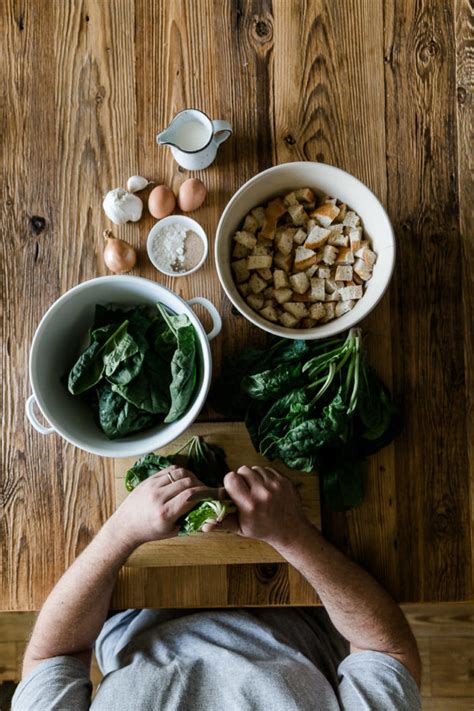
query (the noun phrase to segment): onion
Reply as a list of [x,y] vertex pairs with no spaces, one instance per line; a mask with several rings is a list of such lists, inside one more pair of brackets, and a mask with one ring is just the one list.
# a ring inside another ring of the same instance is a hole
[[137,259],[136,251],[128,242],[114,237],[111,231],[107,229],[103,233],[106,243],[103,254],[105,263],[108,269],[114,273],[119,274],[128,272],[135,266]]

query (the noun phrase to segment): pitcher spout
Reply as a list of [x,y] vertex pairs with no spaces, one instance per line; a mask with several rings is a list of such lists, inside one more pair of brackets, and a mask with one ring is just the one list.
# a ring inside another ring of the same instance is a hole
[[157,144],[162,145],[169,145],[171,141],[171,133],[168,126],[168,128],[157,134],[156,139]]

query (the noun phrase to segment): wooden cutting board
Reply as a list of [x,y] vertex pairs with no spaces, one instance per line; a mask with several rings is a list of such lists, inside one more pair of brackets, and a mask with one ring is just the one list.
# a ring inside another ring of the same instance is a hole
[[[126,566],[147,567],[168,567],[206,565],[247,564],[280,562],[284,560],[268,545],[259,541],[243,538],[234,534],[223,532],[215,532],[146,543],[134,552],[127,562]],[[204,436],[206,440],[222,447],[226,453],[226,458],[230,468],[235,469],[244,464],[251,465],[270,465],[264,457],[256,453],[243,422],[228,423],[199,423],[192,426],[180,437],[167,447],[158,450],[160,454],[169,454],[175,451],[194,435]],[[299,490],[305,511],[312,522],[319,527],[320,518],[319,482],[315,474],[306,474],[289,469],[278,462],[272,464],[293,481]],[[114,461],[116,505],[117,507],[128,495],[124,485],[125,474],[137,458],[121,459]]]

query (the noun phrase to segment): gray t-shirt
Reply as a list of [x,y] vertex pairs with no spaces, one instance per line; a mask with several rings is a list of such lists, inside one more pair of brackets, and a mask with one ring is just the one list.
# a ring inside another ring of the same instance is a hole
[[323,609],[261,609],[226,611],[181,611],[129,610],[118,614],[107,620],[96,645],[96,655],[104,677],[92,702],[89,673],[80,660],[65,656],[52,658],[39,664],[17,688],[12,703],[12,711],[80,711],[91,708],[95,711],[135,711],[163,709],[167,711],[238,711],[257,710],[286,711],[358,709],[418,711],[421,707],[419,690],[409,672],[393,658],[377,652],[364,652],[348,655],[347,643],[338,634]]

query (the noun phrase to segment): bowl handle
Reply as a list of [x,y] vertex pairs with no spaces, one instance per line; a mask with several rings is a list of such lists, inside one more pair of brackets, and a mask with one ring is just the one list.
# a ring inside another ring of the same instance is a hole
[[213,322],[213,326],[211,330],[207,335],[209,341],[213,340],[220,332],[222,328],[222,320],[215,306],[207,299],[203,297],[196,297],[189,299],[187,303],[191,305],[196,304],[200,304],[207,310],[211,317]]
[[34,406],[36,402],[35,396],[31,395],[27,400],[26,405],[26,413],[29,420],[34,429],[41,434],[46,435],[54,433],[55,429],[52,427],[46,427],[41,424],[38,420],[34,411]]

